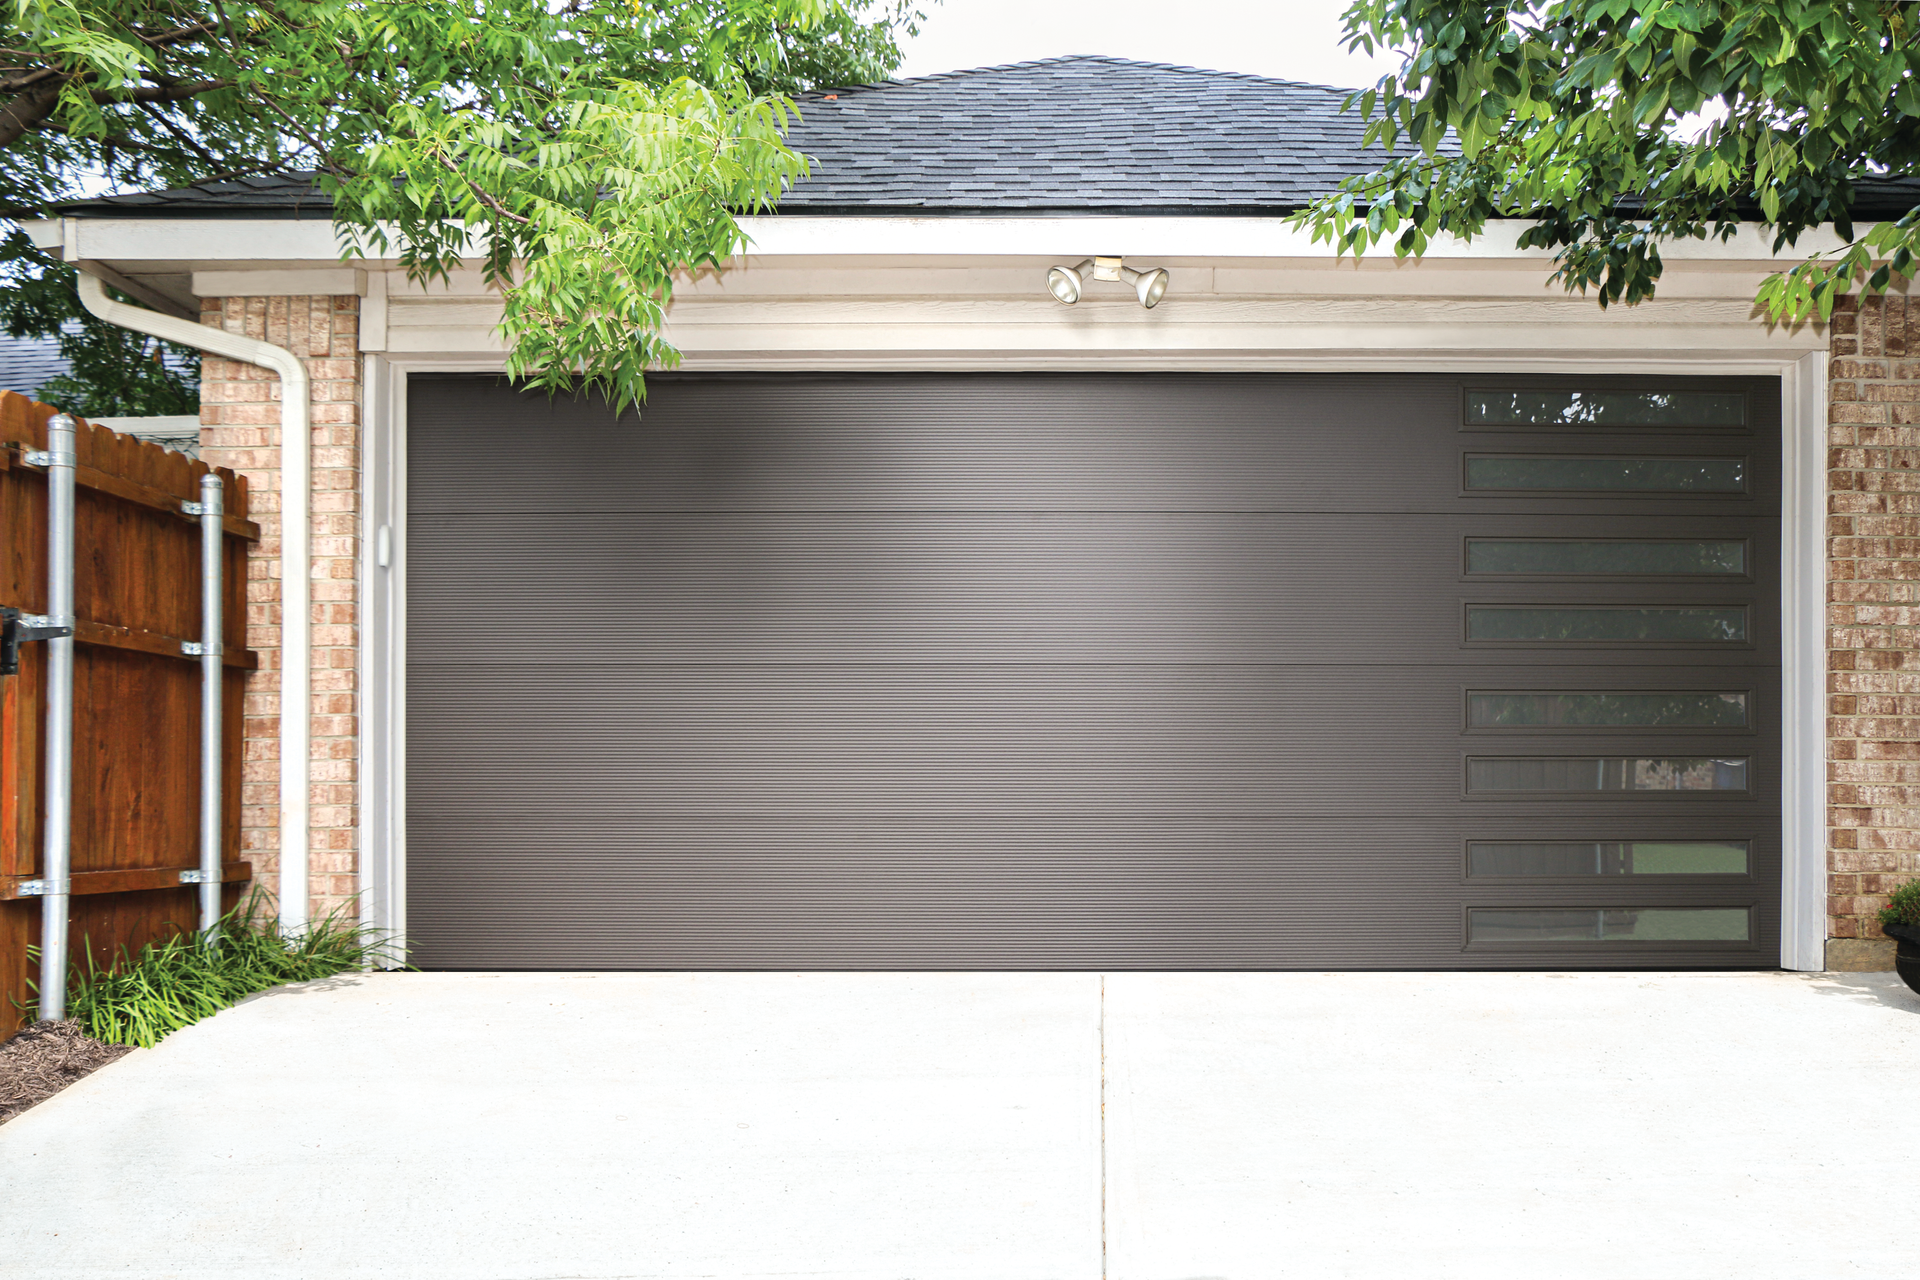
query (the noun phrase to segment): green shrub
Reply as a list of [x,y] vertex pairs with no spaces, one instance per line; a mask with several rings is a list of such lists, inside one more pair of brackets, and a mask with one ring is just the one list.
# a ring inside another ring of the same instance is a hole
[[1894,891],[1887,906],[1881,909],[1878,921],[1883,925],[1893,924],[1913,926],[1920,926],[1920,878],[1909,881]]
[[95,967],[90,954],[84,974],[76,964],[70,981],[66,1016],[79,1022],[84,1033],[105,1043],[151,1047],[167,1035],[233,1005],[249,995],[284,984],[312,980],[373,967],[403,967],[392,940],[366,929],[357,918],[338,910],[310,924],[303,934],[286,935],[273,916],[253,911],[251,903],[228,914],[212,938],[195,932],[146,945],[136,957],[123,948],[118,962],[106,969]]

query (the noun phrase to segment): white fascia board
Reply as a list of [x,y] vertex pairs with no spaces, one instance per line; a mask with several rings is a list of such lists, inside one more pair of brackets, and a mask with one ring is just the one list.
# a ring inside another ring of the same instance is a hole
[[[1087,256],[1337,259],[1334,247],[1280,217],[1121,217],[1027,218],[764,216],[740,218],[754,256],[1043,256],[1077,260]],[[1433,239],[1424,258],[1551,260],[1552,250],[1520,248],[1517,240],[1532,223],[1516,220],[1491,221],[1481,235],[1468,242],[1447,234]],[[1727,240],[1686,240],[1662,244],[1662,257],[1670,260],[1775,261],[1770,231],[1745,225]],[[1843,246],[1829,226],[1808,232],[1778,257],[1792,259]],[[1392,258],[1389,245],[1372,256]]]
[[341,261],[340,242],[330,222],[300,219],[184,219],[180,218],[126,219],[74,218],[65,221],[77,244],[65,245],[68,260],[102,260],[127,266],[144,261],[204,263],[233,262],[339,265]]
[[361,268],[337,267],[228,271],[196,271],[192,273],[192,292],[197,297],[248,297],[294,295],[366,296],[368,291],[367,272]]
[[24,220],[20,224],[32,243],[39,249],[48,250],[60,248],[65,238],[61,220],[55,218],[43,219]]
[[188,434],[197,433],[201,425],[199,415],[168,415],[125,417],[92,417],[87,420],[93,424],[119,432],[157,432],[173,434]]
[[[1279,217],[959,217],[759,215],[740,219],[752,257],[941,258],[1025,256],[1076,260],[1093,254],[1199,259],[1336,259],[1335,249]],[[123,271],[139,272],[141,262],[191,263],[205,271],[224,263],[287,266],[342,263],[340,239],[330,221],[274,219],[65,219],[66,258],[114,263]],[[1770,232],[1745,225],[1729,240],[1677,241],[1661,246],[1667,261],[1769,262],[1793,260],[1843,244],[1828,227],[1804,233],[1798,244],[1774,255]],[[1494,260],[1547,261],[1552,251],[1517,247],[1518,237],[1531,223],[1499,220],[1470,242],[1446,235],[1435,239],[1424,256],[1428,260]],[[60,223],[34,224],[36,235],[53,235]],[[1391,260],[1390,248],[1372,256]]]

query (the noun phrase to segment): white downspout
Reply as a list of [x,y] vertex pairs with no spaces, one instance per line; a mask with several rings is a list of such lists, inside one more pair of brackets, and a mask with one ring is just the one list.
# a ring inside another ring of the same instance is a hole
[[288,933],[303,932],[308,918],[311,594],[310,541],[311,440],[308,375],[303,362],[288,349],[113,300],[83,262],[79,266],[79,298],[89,313],[113,325],[271,370],[279,376],[281,387],[281,549],[282,577],[280,672],[280,833],[279,920]]

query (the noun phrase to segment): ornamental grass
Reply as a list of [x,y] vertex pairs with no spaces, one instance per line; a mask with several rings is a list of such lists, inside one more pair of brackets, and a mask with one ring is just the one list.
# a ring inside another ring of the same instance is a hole
[[247,996],[285,984],[310,981],[349,972],[405,967],[391,936],[370,930],[356,917],[337,909],[297,933],[284,932],[275,916],[255,911],[250,903],[230,913],[212,933],[185,933],[146,945],[136,955],[123,948],[115,963],[103,969],[94,963],[90,948],[84,972],[76,963],[70,980],[66,1014],[85,1035],[107,1044],[152,1047],[170,1033],[231,1007]]

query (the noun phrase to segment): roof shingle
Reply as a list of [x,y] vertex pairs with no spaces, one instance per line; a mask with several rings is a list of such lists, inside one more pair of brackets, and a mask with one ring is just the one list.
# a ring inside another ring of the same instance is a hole
[[805,95],[788,141],[816,161],[813,173],[783,198],[779,210],[790,213],[867,212],[1263,212],[1298,208],[1346,177],[1376,167],[1386,152],[1360,146],[1364,125],[1356,115],[1339,110],[1349,90],[1229,73],[1095,56],[1071,56]]
[[0,390],[9,390],[33,399],[46,381],[69,370],[68,362],[60,354],[58,342],[50,338],[17,338],[0,335]]

